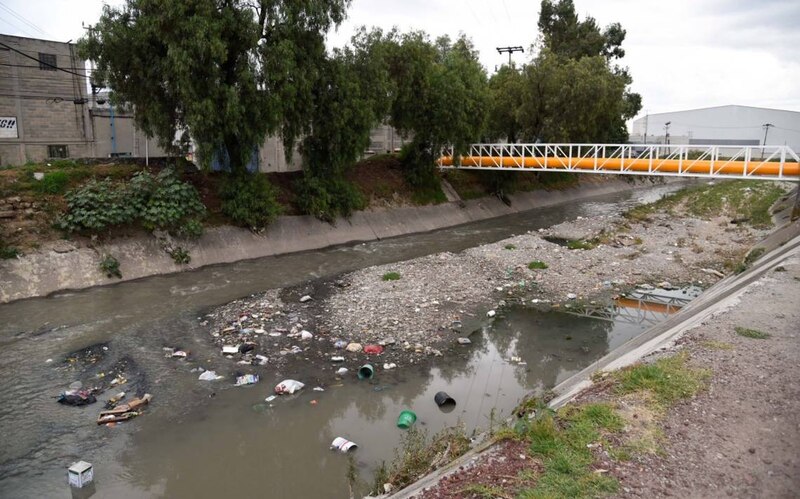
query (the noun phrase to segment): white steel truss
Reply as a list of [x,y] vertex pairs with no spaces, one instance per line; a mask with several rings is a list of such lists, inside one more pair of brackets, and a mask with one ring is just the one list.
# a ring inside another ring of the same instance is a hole
[[692,298],[688,298],[661,295],[656,293],[638,290],[625,297],[625,301],[618,301],[606,306],[599,306],[588,304],[572,306],[561,311],[571,315],[621,323],[654,325],[660,323],[669,315],[675,313],[690,302]]
[[453,148],[445,148],[437,161],[439,168],[491,170],[560,171],[612,174],[703,177],[710,178],[751,178],[800,181],[800,156],[787,146],[687,145],[653,144],[472,144],[464,155],[454,154]]

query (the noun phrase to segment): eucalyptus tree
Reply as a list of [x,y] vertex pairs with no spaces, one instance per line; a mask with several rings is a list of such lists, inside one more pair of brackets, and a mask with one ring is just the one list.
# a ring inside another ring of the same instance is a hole
[[325,32],[343,21],[350,0],[126,0],[121,7],[105,5],[99,21],[80,42],[81,55],[96,62],[93,78],[95,84],[110,86],[116,99],[135,106],[137,125],[148,135],[158,137],[164,146],[170,147],[178,131],[187,130],[198,145],[202,157],[207,159],[221,151],[229,157],[232,170],[242,172],[255,146],[262,143],[267,134],[280,133],[289,152],[296,140],[310,131],[315,91],[326,56]]

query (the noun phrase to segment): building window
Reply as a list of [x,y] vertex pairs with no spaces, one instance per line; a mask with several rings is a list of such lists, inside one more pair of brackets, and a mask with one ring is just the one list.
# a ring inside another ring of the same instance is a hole
[[48,145],[48,158],[68,158],[69,156],[68,149],[68,145]]
[[57,66],[56,54],[39,53],[39,63],[40,70],[55,71]]

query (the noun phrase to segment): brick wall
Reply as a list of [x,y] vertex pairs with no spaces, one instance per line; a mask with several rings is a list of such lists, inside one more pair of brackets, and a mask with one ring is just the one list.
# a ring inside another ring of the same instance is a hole
[[91,156],[93,136],[88,110],[90,105],[79,101],[87,98],[86,79],[39,63],[40,53],[55,56],[55,67],[86,76],[85,63],[77,56],[74,44],[69,44],[0,34],[0,46],[0,115],[17,117],[17,138],[0,138],[0,164],[21,164],[27,161],[40,161],[47,158],[49,145],[66,145],[70,157]]

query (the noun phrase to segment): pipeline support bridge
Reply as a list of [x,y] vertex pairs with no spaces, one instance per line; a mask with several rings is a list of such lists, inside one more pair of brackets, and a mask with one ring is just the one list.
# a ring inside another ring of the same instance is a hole
[[656,144],[472,144],[464,155],[459,155],[451,148],[445,148],[437,161],[438,168],[447,169],[492,170],[513,171],[551,171],[632,175],[673,176],[711,178],[735,178],[792,181],[800,181],[800,156],[788,146],[684,145]]

